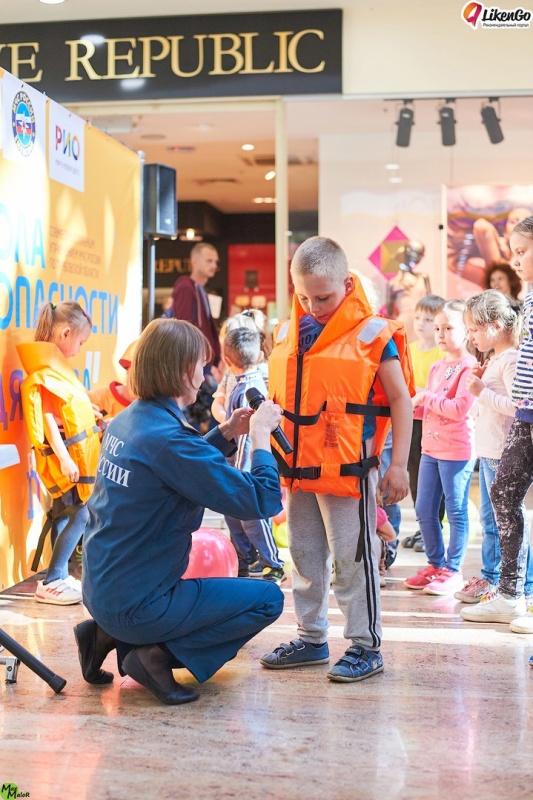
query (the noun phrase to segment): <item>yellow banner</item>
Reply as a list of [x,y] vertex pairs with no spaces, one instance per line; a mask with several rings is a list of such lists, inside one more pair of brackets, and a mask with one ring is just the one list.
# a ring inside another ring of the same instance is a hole
[[[10,97],[12,76],[0,70],[0,85],[4,115],[3,138],[0,145],[0,356],[2,365],[0,395],[0,588],[6,588],[31,575],[30,566],[48,501],[32,466],[32,457],[22,417],[19,385],[25,376],[14,345],[34,339],[34,322],[43,303],[74,299],[87,310],[93,321],[93,332],[80,353],[71,362],[86,387],[105,386],[112,380],[125,380],[125,373],[117,363],[129,342],[138,337],[141,328],[142,296],[141,190],[142,166],[138,155],[87,124],[74,143],[63,114],[53,145],[64,150],[62,159],[68,168],[68,156],[76,157],[77,169],[83,168],[83,191],[50,178],[48,169],[39,172],[22,162],[4,157],[7,136],[16,137],[26,147],[32,135],[49,137],[49,130],[32,132],[30,112],[25,104],[23,83],[12,102]],[[5,449],[5,445],[16,445],[21,463],[9,466],[13,449]],[[47,102],[47,129],[51,102]],[[8,78],[4,87],[4,73]]]

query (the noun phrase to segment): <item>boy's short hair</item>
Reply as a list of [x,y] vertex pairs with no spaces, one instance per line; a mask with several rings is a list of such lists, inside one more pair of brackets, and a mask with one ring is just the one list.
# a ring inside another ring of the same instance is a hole
[[133,354],[130,372],[130,387],[133,393],[143,400],[150,400],[158,396],[175,398],[184,395],[190,388],[184,380],[185,375],[192,379],[197,363],[201,359],[207,362],[212,359],[212,351],[208,341],[201,331],[191,323],[173,318],[161,318],[151,321],[143,331]]
[[241,327],[229,332],[225,338],[223,344],[223,353],[228,358],[238,367],[245,370],[257,365],[261,358],[261,339],[259,331]]
[[446,302],[444,298],[431,294],[427,294],[418,301],[415,307],[415,311],[421,311],[425,313],[429,313],[435,315],[440,311]]
[[292,260],[290,269],[291,275],[310,275],[327,278],[334,280],[342,280],[349,276],[349,268],[346,254],[337,242],[327,237],[314,236],[307,239],[299,246]]

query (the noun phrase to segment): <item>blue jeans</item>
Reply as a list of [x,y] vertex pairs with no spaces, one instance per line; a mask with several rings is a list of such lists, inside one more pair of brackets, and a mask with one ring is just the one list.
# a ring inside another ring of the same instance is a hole
[[[464,461],[445,461],[423,454],[420,463],[416,508],[416,515],[423,538],[429,563],[436,568],[444,567],[456,572],[460,572],[465,556],[469,533],[468,510],[469,490],[475,459]],[[443,492],[447,515],[450,527],[450,538],[447,555],[445,551],[442,530],[439,518],[439,508]]]
[[[494,585],[498,585],[500,576],[501,556],[499,534],[490,495],[490,488],[495,475],[495,470],[491,469],[486,458],[481,458],[479,471],[480,505],[479,513],[483,536],[482,541],[482,565],[481,573],[483,578]],[[525,585],[525,595],[533,595],[533,561],[531,545],[528,546],[527,565]]]
[[56,537],[53,547],[51,559],[43,583],[47,584],[55,580],[67,578],[69,560],[85,530],[89,515],[87,507],[80,499],[75,486],[63,495],[53,500],[52,511],[55,517]]

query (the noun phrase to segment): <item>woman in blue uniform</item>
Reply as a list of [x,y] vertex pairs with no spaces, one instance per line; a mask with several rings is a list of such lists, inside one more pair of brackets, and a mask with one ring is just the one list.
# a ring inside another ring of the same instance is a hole
[[[138,398],[112,421],[104,435],[95,488],[89,505],[89,520],[84,537],[83,600],[93,619],[80,623],[75,630],[83,676],[90,683],[110,683],[114,675],[100,668],[106,656],[116,645],[120,672],[135,679],[166,704],[178,704],[197,699],[197,690],[176,683],[171,669],[184,666],[201,682],[206,681],[250,639],[280,616],[283,606],[283,594],[274,583],[234,578],[181,580],[188,564],[192,532],[200,527],[205,505],[216,512],[244,519],[269,518],[282,510],[277,468],[270,450],[270,435],[280,422],[281,409],[267,399],[252,416],[250,409],[238,409],[228,420],[202,438],[186,421],[182,409],[194,400],[203,379],[203,366],[211,359],[210,344],[194,325],[173,319],[156,319],[149,324],[139,340],[132,362],[130,378],[132,390]],[[235,450],[233,438],[249,430],[253,449],[251,472],[241,472],[227,464],[225,458]]]

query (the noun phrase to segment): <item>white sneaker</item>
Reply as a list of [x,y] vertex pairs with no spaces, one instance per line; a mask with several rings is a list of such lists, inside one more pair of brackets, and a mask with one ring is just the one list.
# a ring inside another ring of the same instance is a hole
[[[42,581],[38,581],[34,597],[38,602],[59,605],[68,605],[80,603],[82,600],[81,586],[80,582],[75,579],[70,580],[70,575],[66,580],[58,579],[45,585]],[[79,588],[73,585],[73,582],[80,584]]]
[[510,630],[513,632],[523,634],[533,634],[533,610],[531,607],[528,612],[524,616],[520,616],[514,619],[510,623]]
[[81,593],[82,591],[81,584],[81,580],[80,580],[69,574],[64,580],[70,587]]
[[525,615],[526,611],[525,599],[523,595],[519,598],[513,598],[501,595],[499,592],[492,592],[482,597],[479,604],[466,607],[461,609],[460,614],[463,619],[474,622],[492,622],[509,623],[517,617]]

